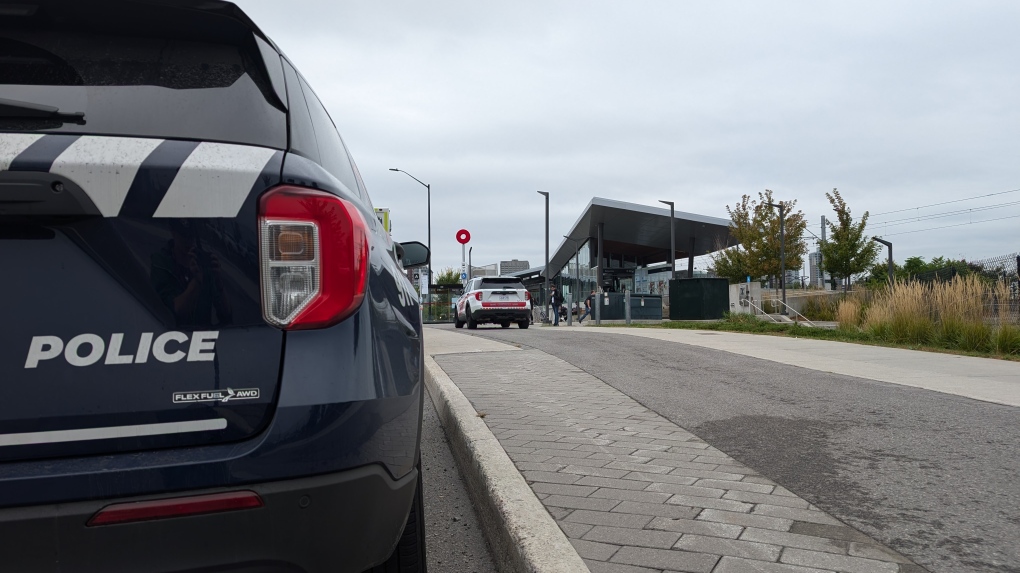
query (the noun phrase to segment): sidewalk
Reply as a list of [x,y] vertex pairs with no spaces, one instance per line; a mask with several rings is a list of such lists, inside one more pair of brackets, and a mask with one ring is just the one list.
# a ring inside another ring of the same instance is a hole
[[568,363],[536,350],[523,350],[493,341],[430,328],[426,330],[426,354],[434,356],[433,376],[463,392],[534,493],[593,573],[647,573],[678,572],[720,573],[921,572],[921,568],[859,532],[843,524],[632,399]]
[[1020,362],[821,340],[713,331],[679,329],[600,327],[592,331],[643,337],[698,346],[810,369],[916,387],[1011,406],[1020,406]]

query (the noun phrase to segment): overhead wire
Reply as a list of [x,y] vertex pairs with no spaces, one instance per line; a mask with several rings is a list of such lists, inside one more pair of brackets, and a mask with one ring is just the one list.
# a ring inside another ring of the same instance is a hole
[[1019,214],[1010,216],[984,220],[978,221],[973,221],[962,223],[931,228],[900,232],[880,235],[882,237],[887,237],[905,234],[909,234],[928,231],[937,230],[968,225],[992,222],[1016,218],[1020,218]]
[[902,212],[955,203],[994,196],[1013,193],[1020,192],[1020,188],[1011,190],[983,195],[942,202],[902,209],[879,213],[870,214],[871,217],[875,217]]
[[872,226],[878,228],[901,225],[928,220],[964,214],[1011,206],[1020,205],[1020,201],[1010,202],[958,210],[949,212],[932,214],[893,220],[879,223]]

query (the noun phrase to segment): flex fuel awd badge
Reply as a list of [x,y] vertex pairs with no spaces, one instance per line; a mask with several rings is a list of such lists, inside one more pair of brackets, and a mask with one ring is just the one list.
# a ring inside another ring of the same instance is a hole
[[236,389],[228,388],[224,390],[219,390],[188,392],[174,392],[173,397],[173,403],[214,402],[218,402],[225,403],[231,401],[253,399],[259,398],[260,394],[259,388]]

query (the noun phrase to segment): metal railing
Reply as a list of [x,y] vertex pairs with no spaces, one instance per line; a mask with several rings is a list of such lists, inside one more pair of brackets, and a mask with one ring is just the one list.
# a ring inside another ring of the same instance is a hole
[[781,323],[781,321],[777,320],[769,314],[765,312],[762,308],[756,305],[753,298],[748,298],[750,299],[746,299],[749,305],[759,313],[767,317],[774,323]]
[[816,328],[816,325],[808,319],[802,314],[781,300],[777,299],[772,301],[774,303],[778,302],[780,304],[797,316],[801,318],[805,322],[811,326]]

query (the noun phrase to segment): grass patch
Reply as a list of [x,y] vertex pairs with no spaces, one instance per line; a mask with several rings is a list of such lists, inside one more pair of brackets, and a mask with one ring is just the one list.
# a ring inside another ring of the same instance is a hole
[[[930,342],[895,342],[888,322],[876,323],[870,327],[826,329],[803,326],[796,324],[778,324],[747,314],[730,314],[720,321],[712,322],[688,321],[670,321],[659,324],[632,324],[629,328],[658,328],[732,332],[837,341],[906,349],[919,350],[1020,361],[1020,328],[1008,326],[984,332],[979,330],[972,333],[973,340],[965,347],[961,344],[954,347],[948,347]],[[907,326],[905,333],[911,330]]]

